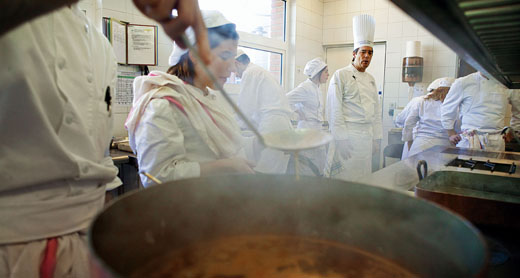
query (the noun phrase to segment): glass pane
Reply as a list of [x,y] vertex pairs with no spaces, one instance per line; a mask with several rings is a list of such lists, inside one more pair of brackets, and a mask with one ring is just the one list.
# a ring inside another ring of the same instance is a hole
[[[252,48],[244,47],[238,47],[241,49],[248,55],[252,63],[262,67],[273,74],[273,75],[280,84],[282,83],[282,54],[280,53],[262,50]],[[227,83],[236,84],[240,84],[240,79],[233,74],[228,78]]]
[[208,10],[217,10],[223,13],[225,17],[237,25],[237,30],[275,39],[285,40],[285,1],[277,0],[199,0],[199,5],[201,9]]

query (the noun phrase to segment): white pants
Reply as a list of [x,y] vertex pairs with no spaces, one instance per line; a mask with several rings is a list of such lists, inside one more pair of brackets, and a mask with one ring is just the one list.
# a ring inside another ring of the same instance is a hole
[[[47,239],[21,243],[0,245],[0,277],[19,278],[36,278],[40,276],[39,270],[47,243]],[[88,251],[85,234],[74,233],[67,235],[58,237],[58,245],[56,253],[56,266],[54,274],[54,278],[60,278],[64,277],[69,278],[86,278],[90,277],[90,271]]]
[[[335,149],[344,148],[348,149],[350,157],[341,157],[335,153],[333,160],[332,165],[337,164],[341,166],[331,167],[337,170],[335,174],[333,170],[330,177],[344,180],[357,181],[372,173],[372,148],[373,144],[372,125],[360,125],[355,127],[349,127],[348,131],[346,135],[346,140],[340,140],[336,141]],[[330,165],[330,153],[327,161]],[[344,144],[348,144],[348,146],[339,145],[339,143]],[[331,168],[329,164],[326,168]]]
[[414,155],[430,148],[437,145],[446,146],[450,146],[451,144],[448,138],[433,138],[417,136],[414,140],[410,149],[407,157],[410,157]]
[[[310,176],[323,175],[323,171],[325,167],[326,161],[326,146],[323,146],[312,149],[299,152],[300,157],[300,161],[304,158],[306,163],[300,162],[300,174],[303,175]],[[321,130],[321,122],[307,121],[299,121],[297,128],[308,128],[312,129]],[[313,166],[308,165],[310,162]],[[320,171],[316,174],[315,171]],[[312,169],[314,166],[314,170]]]
[[464,132],[461,136],[461,141],[456,145],[457,147],[475,149],[481,149],[489,151],[505,151],[505,142],[500,133],[488,134],[490,133],[480,133]]

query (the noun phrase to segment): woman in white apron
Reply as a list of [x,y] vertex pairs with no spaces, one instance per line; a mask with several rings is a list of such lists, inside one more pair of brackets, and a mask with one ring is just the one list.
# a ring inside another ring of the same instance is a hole
[[[290,106],[295,111],[298,116],[298,128],[307,128],[321,130],[323,120],[321,98],[320,85],[327,82],[329,75],[327,65],[322,59],[318,57],[308,62],[304,68],[304,72],[309,78],[287,94]],[[323,175],[323,170],[325,166],[326,158],[326,146],[300,152],[300,174],[305,175],[310,175],[319,176]]]

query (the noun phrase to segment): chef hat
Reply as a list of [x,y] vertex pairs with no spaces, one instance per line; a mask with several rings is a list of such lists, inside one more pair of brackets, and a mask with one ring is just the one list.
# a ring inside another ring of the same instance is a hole
[[317,57],[306,63],[304,70],[304,74],[311,78],[315,77],[318,73],[326,67],[327,67],[327,64],[319,57]]
[[[201,12],[204,23],[206,28],[212,28],[221,26],[229,24],[234,24],[225,18],[221,12],[214,10],[202,10]],[[171,66],[176,65],[179,61],[182,55],[188,52],[188,49],[184,49],[179,46],[174,42],[173,45],[173,50],[169,58],[169,65]],[[188,39],[192,44],[195,44],[196,40],[194,31],[193,31],[192,27],[188,27],[185,32]]]
[[244,51],[243,49],[239,48],[237,51],[237,55],[235,56],[235,60],[236,59],[245,54],[246,55],[247,55]]
[[452,83],[456,80],[454,78],[446,77],[442,77],[444,78],[439,78],[435,80],[428,86],[427,91],[430,92],[431,92],[440,87],[451,87]]
[[353,17],[353,25],[354,45],[354,49],[364,46],[368,46],[373,47],[374,43],[375,23],[375,19],[371,15],[364,14]]

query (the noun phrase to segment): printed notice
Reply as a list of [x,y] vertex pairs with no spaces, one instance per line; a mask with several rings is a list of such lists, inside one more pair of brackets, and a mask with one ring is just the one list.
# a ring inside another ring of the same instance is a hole
[[156,37],[157,31],[156,26],[152,26],[136,25],[129,24],[127,27],[128,35],[128,64],[133,65],[156,65]]
[[126,24],[114,19],[111,19],[111,42],[113,47],[117,62],[120,64],[127,64],[126,57],[126,49],[127,45],[126,34]]
[[136,77],[140,76],[140,72],[118,72],[115,99],[115,104],[121,106],[131,106],[133,101],[133,82]]

